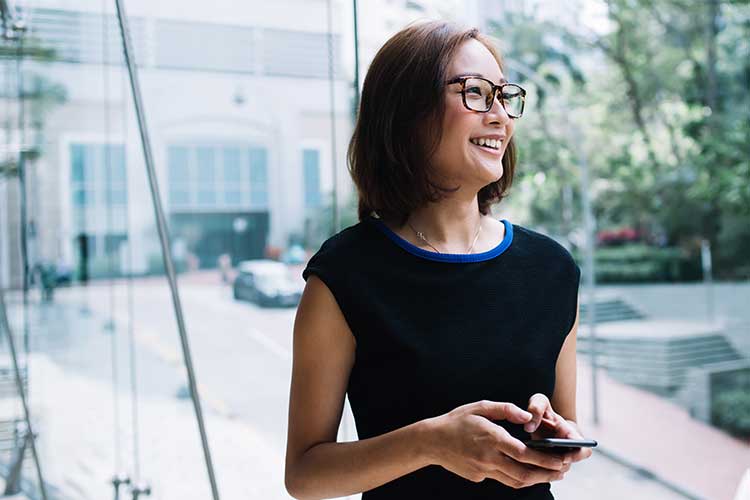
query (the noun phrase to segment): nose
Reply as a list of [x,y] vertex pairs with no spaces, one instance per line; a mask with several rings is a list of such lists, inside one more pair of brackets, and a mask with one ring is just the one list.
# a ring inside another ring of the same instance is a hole
[[508,122],[512,119],[507,113],[502,104],[499,89],[495,94],[492,105],[490,109],[486,114],[488,120],[492,123],[499,123],[504,124]]

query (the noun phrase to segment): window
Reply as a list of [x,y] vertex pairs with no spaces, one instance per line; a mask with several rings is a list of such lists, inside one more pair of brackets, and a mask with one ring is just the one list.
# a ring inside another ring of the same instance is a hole
[[305,207],[310,208],[319,207],[321,204],[320,181],[320,152],[315,149],[303,149],[303,171]]
[[231,209],[266,209],[268,205],[268,161],[266,149],[261,147],[243,147],[239,145],[173,145],[168,148],[168,169],[169,201],[171,210]]
[[242,202],[241,177],[241,153],[239,148],[233,147],[228,147],[223,150],[223,183],[224,202],[229,206],[236,207],[241,206]]
[[268,203],[267,160],[266,151],[262,149],[249,149],[250,182],[250,204],[254,207],[265,207]]
[[198,147],[196,151],[197,167],[197,185],[198,189],[197,196],[197,203],[201,206],[215,206],[217,202],[217,191],[215,183],[215,152],[214,148],[204,147]]
[[155,63],[157,67],[165,68],[252,73],[255,63],[253,56],[255,43],[254,31],[252,27],[215,24],[203,22],[190,22],[162,19],[157,19],[156,23],[155,38]]
[[169,201],[170,205],[174,207],[189,205],[191,203],[190,192],[189,162],[188,155],[188,149],[184,147],[171,147],[168,149]]
[[126,232],[127,192],[127,181],[124,146],[120,144],[82,143],[75,143],[70,145],[70,166],[72,218],[72,228],[74,234],[103,235],[118,235]]
[[[315,78],[327,78],[329,65],[328,50],[328,38],[326,34],[274,29],[263,29],[263,37],[262,56],[264,73],[268,75]],[[339,64],[341,39],[341,35],[333,35],[334,78],[340,78]]]

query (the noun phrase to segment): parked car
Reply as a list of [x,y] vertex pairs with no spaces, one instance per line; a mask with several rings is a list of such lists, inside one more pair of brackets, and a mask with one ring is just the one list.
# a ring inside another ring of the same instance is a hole
[[240,262],[238,266],[238,273],[233,284],[233,295],[236,300],[243,300],[255,303],[261,306],[282,307],[296,306],[299,302],[304,285],[304,281],[294,282],[290,276],[286,265],[280,262],[266,259],[258,259]]

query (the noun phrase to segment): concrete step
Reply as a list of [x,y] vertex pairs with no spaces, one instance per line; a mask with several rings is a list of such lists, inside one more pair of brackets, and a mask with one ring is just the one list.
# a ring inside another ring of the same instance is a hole
[[[601,323],[611,321],[616,321],[636,319],[641,319],[646,316],[631,305],[621,298],[605,298],[596,300],[596,317],[597,323]],[[579,306],[580,310],[580,315],[579,322],[583,322],[587,321],[589,313],[588,305],[585,301],[581,301]]]
[[[674,392],[683,385],[688,370],[711,364],[741,360],[743,357],[728,340],[720,326],[707,324],[701,325],[694,322],[683,322],[650,320],[642,321],[613,323],[597,328],[597,367],[604,368],[615,380],[650,389],[662,394]],[[585,327],[577,341],[579,353],[585,357],[590,356],[591,340]]]

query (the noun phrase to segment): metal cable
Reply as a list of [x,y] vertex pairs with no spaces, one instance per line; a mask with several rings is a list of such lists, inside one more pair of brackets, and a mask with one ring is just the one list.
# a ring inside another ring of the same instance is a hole
[[[112,224],[112,218],[111,195],[112,191],[111,160],[111,150],[110,103],[109,72],[110,68],[108,22],[106,10],[107,0],[102,0],[102,63],[103,75],[104,119],[105,146],[104,165],[105,170],[106,228],[107,232],[111,234]],[[109,318],[111,329],[111,357],[112,379],[113,414],[114,475],[117,476],[122,471],[122,455],[120,433],[121,426],[120,422],[119,387],[119,368],[117,343],[118,339],[118,331],[114,317],[115,304],[114,291],[114,282],[111,256],[107,254],[107,267],[109,275],[109,303],[110,311]],[[105,234],[105,255],[107,250]]]
[[[125,219],[127,238],[127,266],[128,270],[127,277],[127,332],[128,336],[131,395],[131,417],[133,448],[133,479],[135,485],[140,481],[140,453],[138,387],[137,382],[137,362],[135,345],[134,318],[135,311],[134,304],[133,257],[129,209],[125,209]],[[127,112],[125,96],[127,95],[127,80],[123,74],[121,81],[121,95],[123,106],[122,118],[123,122],[123,144],[128,144],[127,135],[128,127]]]
[[332,7],[331,0],[327,0],[327,34],[328,56],[329,98],[330,96],[330,122],[331,144],[331,162],[333,183],[332,194],[332,218],[333,223],[332,234],[338,233],[339,228],[339,216],[337,190],[338,186],[337,175],[337,160],[335,109],[335,94],[333,41],[332,24]]
[[29,340],[30,333],[29,300],[29,279],[28,230],[27,226],[28,212],[27,184],[25,148],[25,101],[24,83],[22,67],[23,51],[23,42],[25,31],[25,25],[21,23],[22,29],[16,29],[16,23],[21,21],[12,21],[17,38],[16,79],[19,106],[18,111],[18,141],[19,145],[18,158],[18,168],[20,203],[20,223],[21,253],[23,276],[22,292],[23,310],[23,332],[24,366],[26,373],[26,390],[29,391],[28,363],[30,351]]

